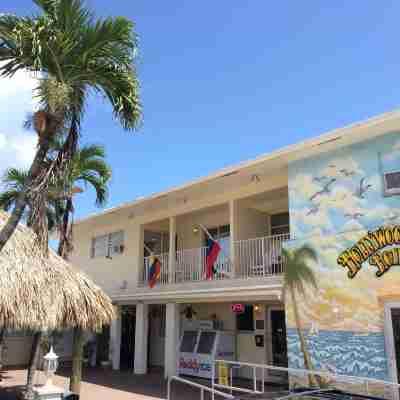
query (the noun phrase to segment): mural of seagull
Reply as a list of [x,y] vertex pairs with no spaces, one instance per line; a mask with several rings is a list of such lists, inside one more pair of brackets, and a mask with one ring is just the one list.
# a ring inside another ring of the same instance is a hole
[[318,176],[320,177],[315,177],[314,176],[313,181],[321,183],[322,182],[327,179],[329,178],[325,176]]
[[329,194],[331,191],[330,187],[336,180],[337,179],[333,178],[326,183],[320,191],[318,191],[312,195],[309,199],[311,201],[315,199],[319,196],[326,194]]
[[306,215],[308,216],[317,214],[319,212],[320,206],[318,203],[317,205],[315,205],[311,208],[309,210]]
[[356,196],[363,199],[364,198],[366,193],[372,186],[373,185],[367,184],[366,184],[365,180],[367,179],[364,177],[360,179],[359,187],[356,189],[355,194]]
[[350,217],[350,219],[358,220],[360,218],[364,216],[365,215],[359,212],[354,212],[356,213],[347,213],[343,216],[348,217]]
[[338,171],[340,172],[340,173],[347,177],[349,177],[355,174],[355,171],[349,170],[345,168],[342,169]]

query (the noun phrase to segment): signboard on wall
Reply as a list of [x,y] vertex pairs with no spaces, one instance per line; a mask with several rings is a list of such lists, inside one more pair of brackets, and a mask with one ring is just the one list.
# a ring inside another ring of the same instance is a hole
[[373,266],[377,268],[376,275],[378,278],[388,271],[394,265],[400,265],[400,247],[396,247],[400,245],[400,225],[396,225],[389,227],[381,227],[374,231],[370,231],[355,244],[341,253],[337,259],[337,263],[348,270],[347,274],[350,279],[354,278],[362,267],[363,263],[368,261],[369,265]]
[[245,309],[245,305],[240,303],[235,303],[237,304],[232,304],[231,307],[232,312],[238,314],[244,313]]

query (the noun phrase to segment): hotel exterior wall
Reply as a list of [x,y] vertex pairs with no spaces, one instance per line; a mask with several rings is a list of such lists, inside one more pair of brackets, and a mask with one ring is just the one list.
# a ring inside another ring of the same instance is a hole
[[[291,231],[295,239],[288,244],[290,251],[305,245],[312,247],[317,254],[318,262],[309,264],[317,280],[318,289],[307,287],[305,296],[298,295],[297,304],[308,349],[314,367],[343,374],[385,379],[389,379],[388,363],[384,333],[384,303],[387,298],[400,300],[400,272],[395,266],[379,277],[375,273],[379,270],[366,260],[353,278],[348,276],[349,268],[338,264],[338,259],[342,253],[353,246],[370,231],[374,231],[381,227],[391,227],[400,224],[400,196],[384,197],[383,172],[400,168],[400,141],[398,133],[391,133],[376,139],[353,145],[319,157],[306,159],[294,163],[289,166],[289,195]],[[288,295],[286,306],[288,333],[289,365],[296,368],[304,367],[293,311],[293,306]]]
[[[151,210],[146,210],[140,205],[123,208],[79,222],[74,226],[74,250],[71,256],[71,261],[89,275],[111,295],[128,293],[136,291],[139,273],[141,267],[143,250],[140,244],[140,231],[144,224],[162,220],[171,216],[177,216],[177,223],[178,235],[189,235],[184,241],[185,247],[201,243],[201,235],[193,235],[193,227],[190,213],[204,210],[207,221],[216,225],[229,223],[229,201],[242,199],[244,197],[287,186],[287,172],[283,170],[266,181],[258,183],[248,183],[238,187],[227,187],[221,184],[220,192],[207,195],[207,189],[199,196],[185,204],[169,204],[164,207]],[[92,237],[113,232],[124,229],[124,252],[109,259],[101,257],[91,258],[90,254]],[[208,207],[217,207],[219,215],[215,215],[211,208],[207,211]],[[127,289],[121,289],[123,281],[127,281]]]

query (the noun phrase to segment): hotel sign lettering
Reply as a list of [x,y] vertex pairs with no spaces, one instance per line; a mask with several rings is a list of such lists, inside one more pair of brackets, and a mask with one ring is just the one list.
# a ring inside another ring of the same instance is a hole
[[381,276],[386,272],[394,265],[400,265],[400,248],[396,247],[384,248],[391,246],[400,245],[400,225],[388,227],[381,227],[374,231],[370,231],[355,244],[341,253],[336,262],[343,267],[348,269],[348,277],[353,279],[361,268],[363,263],[368,260],[369,264],[377,268],[376,274],[377,278]]

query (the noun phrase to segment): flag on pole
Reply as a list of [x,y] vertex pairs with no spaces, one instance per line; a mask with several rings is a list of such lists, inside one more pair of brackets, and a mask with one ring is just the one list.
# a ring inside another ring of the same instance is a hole
[[221,250],[221,248],[219,244],[214,240],[210,237],[208,237],[207,240],[206,261],[206,265],[207,269],[206,273],[207,279],[212,279],[213,276],[216,271],[215,272],[214,265],[216,260]]
[[149,275],[149,279],[148,283],[150,288],[153,288],[160,277],[161,271],[161,264],[159,260],[156,256],[151,256],[150,261]]

